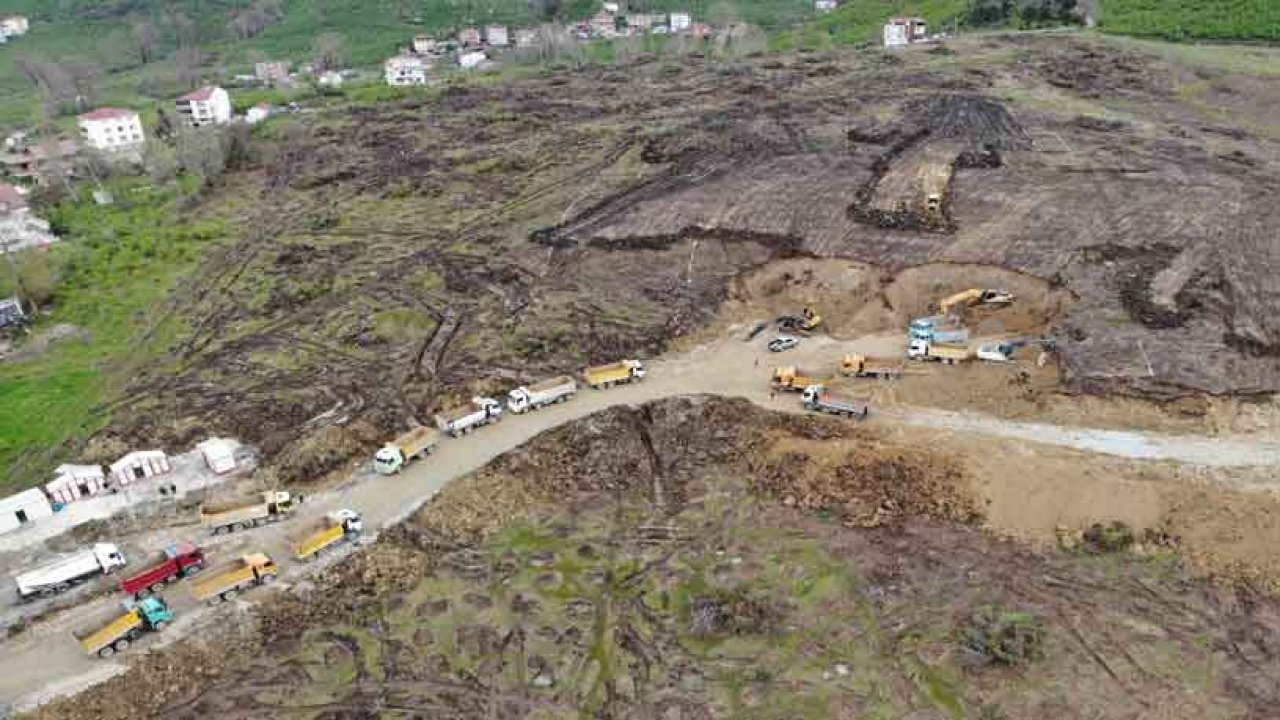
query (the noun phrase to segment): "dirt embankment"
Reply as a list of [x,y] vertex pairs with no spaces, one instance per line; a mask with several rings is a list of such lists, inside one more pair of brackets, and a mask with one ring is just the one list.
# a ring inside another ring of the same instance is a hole
[[[1263,717],[1279,698],[1272,680],[1280,668],[1280,613],[1268,600],[1209,589],[1170,565],[1061,553],[1039,555],[946,520],[976,518],[968,471],[940,456],[839,421],[774,414],[741,401],[697,397],[615,408],[549,432],[450,487],[413,518],[346,562],[250,611],[228,607],[227,637],[137,657],[129,673],[77,698],[56,702],[35,714],[47,718],[346,716],[368,711],[439,717],[746,717],[946,713],[958,708],[995,716],[1125,718],[1159,707],[1164,716],[1182,718]],[[1033,625],[1036,642],[1012,668],[992,654],[991,619]]]

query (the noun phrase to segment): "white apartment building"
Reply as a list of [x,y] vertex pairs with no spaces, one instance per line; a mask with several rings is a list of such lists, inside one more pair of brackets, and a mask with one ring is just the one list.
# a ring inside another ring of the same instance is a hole
[[197,127],[212,124],[224,124],[230,122],[232,115],[232,108],[228,93],[223,88],[215,86],[206,86],[179,98],[176,103],[177,112],[191,125]]
[[116,108],[100,108],[78,116],[78,123],[82,138],[87,145],[100,151],[109,152],[132,151],[140,148],[145,140],[140,117],[136,111]]
[[427,81],[427,64],[423,58],[405,55],[388,58],[384,63],[384,76],[388,85],[397,86],[424,85]]

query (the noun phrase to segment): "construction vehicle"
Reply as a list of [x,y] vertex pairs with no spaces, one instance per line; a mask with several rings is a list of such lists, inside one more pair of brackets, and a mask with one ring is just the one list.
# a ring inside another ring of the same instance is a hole
[[940,343],[931,343],[920,340],[912,340],[908,350],[908,357],[918,360],[941,362],[945,364],[954,364],[971,360],[974,356],[973,352],[966,344]]
[[115,570],[126,565],[126,558],[116,545],[109,543],[96,543],[91,547],[57,559],[34,569],[20,574],[15,577],[19,599],[24,601],[39,597],[65,592],[73,586],[101,574],[110,574]]
[[374,467],[378,473],[386,475],[398,473],[408,462],[421,456],[431,454],[439,446],[440,430],[430,427],[421,426],[413,428],[375,452]]
[[824,381],[813,373],[795,366],[780,366],[774,368],[771,384],[775,390],[801,392],[810,385],[820,384]]
[[104,624],[96,623],[83,631],[73,631],[73,635],[80,643],[86,653],[104,658],[123,651],[145,631],[161,631],[174,619],[174,613],[162,599],[155,597],[141,599],[135,606],[127,602],[124,606],[125,613],[115,616]]
[[869,415],[869,406],[866,402],[838,395],[828,392],[824,386],[819,384],[814,384],[805,388],[802,395],[803,405],[807,410],[863,419]]
[[941,313],[949,315],[958,307],[1008,305],[1014,301],[1015,296],[1007,291],[998,289],[990,289],[972,288],[952,295],[940,301],[939,308]]
[[358,538],[363,529],[361,516],[353,510],[342,509],[327,514],[322,520],[300,535],[300,540],[294,544],[295,556],[297,560],[306,560],[317,556],[337,543],[344,541],[353,541]]
[[638,360],[631,359],[600,366],[588,367],[583,373],[586,384],[595,389],[608,388],[618,384],[642,380],[647,372],[642,362]]
[[120,586],[124,592],[136,598],[141,598],[153,593],[160,593],[167,584],[175,582],[179,579],[196,573],[205,567],[206,559],[202,549],[192,543],[184,542],[166,547],[140,571],[122,579]]
[[441,413],[435,416],[436,425],[441,431],[449,433],[453,438],[472,432],[478,428],[501,420],[503,409],[502,404],[492,398],[477,396],[472,398],[470,404]]
[[806,307],[801,316],[788,315],[779,317],[775,322],[780,329],[797,331],[806,334],[810,333],[818,329],[822,324],[823,320],[822,316],[818,314],[811,309]]
[[518,414],[531,410],[535,410],[545,405],[562,402],[573,398],[577,391],[577,382],[570,376],[560,376],[529,386],[522,386],[509,392],[507,406],[513,412]]
[[918,340],[926,342],[951,343],[967,342],[969,337],[969,330],[954,317],[949,315],[937,315],[919,318],[912,321],[909,328],[909,336],[912,341]]
[[842,375],[865,378],[892,379],[901,377],[904,373],[904,366],[900,360],[868,357],[858,354],[849,354],[844,356],[839,371]]
[[227,503],[202,505],[200,513],[201,526],[212,530],[213,534],[228,533],[233,531],[246,529],[270,522],[278,522],[293,512],[302,501],[301,497],[293,498],[288,491],[266,491],[261,493],[260,498],[252,501],[241,500]]
[[193,584],[190,595],[198,601],[213,604],[232,600],[241,592],[256,586],[273,582],[278,574],[278,568],[272,559],[264,553],[251,553],[209,572],[205,578]]

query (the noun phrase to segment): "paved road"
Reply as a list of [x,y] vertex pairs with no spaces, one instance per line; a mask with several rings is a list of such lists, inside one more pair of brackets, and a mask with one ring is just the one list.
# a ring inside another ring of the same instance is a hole
[[[771,356],[763,350],[764,336],[749,344],[731,336],[651,363],[646,381],[599,392],[584,388],[575,400],[521,416],[511,416],[464,439],[445,440],[437,453],[408,467],[402,475],[382,478],[362,470],[338,488],[309,497],[297,520],[209,540],[215,557],[227,560],[246,550],[265,550],[281,563],[286,581],[297,579],[309,570],[290,558],[288,533],[334,509],[348,506],[363,513],[367,530],[383,529],[403,520],[452,480],[471,472],[546,430],[617,404],[635,404],[683,394],[706,393],[745,398],[776,410],[803,412],[794,394],[771,398],[765,381],[771,365],[780,360],[812,367],[832,367],[846,351],[881,356],[903,352],[900,337],[871,337],[849,342],[814,337],[784,356]],[[1280,465],[1280,445],[1195,437],[1177,437],[1006,421],[984,415],[909,408],[873,411],[871,422],[918,425],[960,432],[972,432],[1138,459],[1224,466]],[[21,707],[87,686],[124,669],[124,661],[106,661],[84,657],[67,631],[120,598],[109,598],[69,612],[1,645],[0,704]],[[160,638],[142,642],[148,648],[198,630],[231,609],[210,610],[194,604],[180,587],[168,594],[181,619]],[[239,602],[251,602],[260,591]]]

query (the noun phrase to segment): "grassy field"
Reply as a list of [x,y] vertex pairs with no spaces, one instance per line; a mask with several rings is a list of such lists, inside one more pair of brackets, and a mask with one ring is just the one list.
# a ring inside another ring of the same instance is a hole
[[153,192],[116,186],[117,206],[104,208],[88,203],[64,203],[51,216],[65,239],[50,252],[62,278],[53,312],[38,322],[26,344],[28,348],[43,344],[37,339],[55,325],[69,324],[81,331],[74,337],[50,343],[44,350],[31,350],[31,357],[0,365],[0,492],[23,486],[48,474],[56,463],[66,459],[62,447],[67,441],[83,439],[107,419],[99,404],[119,390],[133,368],[150,360],[174,332],[159,309],[179,276],[198,258],[200,245],[223,234],[220,222],[180,221],[174,191]]
[[1280,40],[1280,4],[1274,0],[1104,0],[1102,7],[1102,27],[1106,32],[1127,35],[1157,37],[1169,39]]
[[968,6],[967,0],[918,0],[912,3],[899,0],[863,0],[844,4],[837,10],[793,31],[776,35],[772,46],[778,49],[797,47],[824,47],[836,44],[854,44],[879,41],[885,19],[903,14],[924,16],[934,32],[950,27],[953,21],[961,21]]

